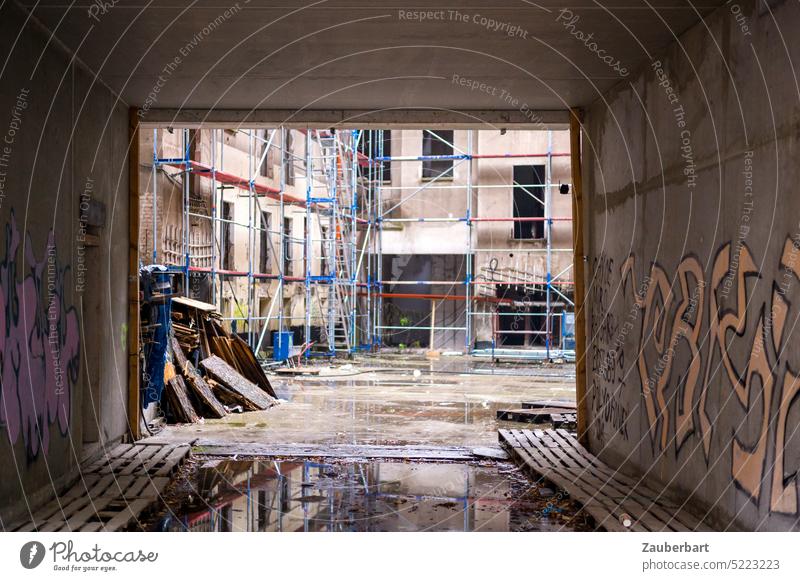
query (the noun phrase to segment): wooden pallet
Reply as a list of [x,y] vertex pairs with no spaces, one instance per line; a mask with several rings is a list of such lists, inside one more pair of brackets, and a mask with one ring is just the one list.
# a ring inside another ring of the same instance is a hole
[[9,527],[9,531],[30,531],[51,532],[62,531],[81,532],[122,530],[132,521],[138,518],[159,500],[173,473],[188,456],[191,447],[187,445],[137,443],[118,445],[97,459],[82,465],[80,478],[73,486],[58,498],[33,512],[32,518]]
[[550,423],[552,423],[554,429],[569,429],[574,430],[577,425],[577,413],[551,413]]
[[496,415],[496,419],[502,421],[537,424],[552,423],[555,415],[561,416],[570,411],[560,408],[529,408],[525,409],[505,409],[497,410]]
[[643,482],[625,475],[605,464],[582,447],[573,436],[565,430],[502,430],[498,431],[500,441],[517,463],[532,472],[536,478],[541,477],[564,490],[594,518],[599,527],[612,531],[709,531],[713,530],[694,516],[679,502],[673,501]]

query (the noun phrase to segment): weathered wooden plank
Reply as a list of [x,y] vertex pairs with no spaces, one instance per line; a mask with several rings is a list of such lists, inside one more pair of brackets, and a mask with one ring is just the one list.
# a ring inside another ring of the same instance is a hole
[[165,385],[167,398],[173,415],[178,422],[189,423],[195,423],[199,421],[199,417],[196,412],[190,400],[187,387],[182,376],[176,375]]
[[137,499],[127,504],[120,510],[106,523],[102,527],[105,532],[113,532],[121,529],[127,526],[132,520],[137,519],[150,503],[149,499]]
[[141,489],[137,491],[138,498],[149,499],[154,501],[159,499],[164,490],[171,480],[169,477],[149,477],[143,478],[144,484]]
[[216,355],[212,356],[200,362],[200,364],[212,378],[229,390],[239,395],[246,409],[255,410],[261,410],[266,409],[276,404],[276,400],[268,395],[260,388],[241,375],[225,361]]
[[[674,506],[663,502],[660,495],[645,485],[607,466],[583,448],[572,435],[563,430],[500,430],[500,437],[505,446],[510,449],[515,460],[522,463],[564,489],[577,500],[586,506],[587,511],[598,519],[598,523],[610,530],[644,530],[661,531],[710,530],[685,511],[676,511]],[[633,521],[631,527],[626,527],[620,522],[624,514]]]
[[164,459],[163,464],[155,473],[155,476],[165,476],[171,474],[176,467],[186,458],[190,451],[190,447],[187,445],[180,445],[171,450],[170,454]]
[[92,521],[94,522],[87,523],[80,527],[79,532],[99,532],[102,526],[102,523],[98,521]]
[[595,483],[601,481],[607,482],[615,491],[614,499],[621,503],[629,515],[639,514],[642,522],[652,530],[683,530],[681,526],[677,528],[669,522],[671,520],[669,512],[658,504],[655,497],[643,494],[636,485],[628,485],[620,481],[617,477],[617,473],[597,467],[589,463],[586,456],[573,446],[566,442],[557,432],[553,431],[552,436],[562,445],[560,449],[569,456],[585,471],[590,482]]
[[[623,487],[610,475],[603,475],[590,466],[578,466],[576,460],[568,454],[568,450],[571,446],[564,447],[557,444],[555,447],[548,446],[548,451],[557,456],[566,464],[571,464],[569,471],[578,483],[586,483],[586,490],[594,490],[595,494],[602,495],[603,503],[613,507],[612,514],[620,521],[625,513],[632,519],[633,523],[630,528],[634,530],[641,526],[650,531],[663,530],[667,528],[665,523],[632,497],[636,489]],[[553,431],[549,430],[543,433],[525,433],[529,440],[535,445],[535,441],[546,442],[554,442]]]
[[214,395],[210,388],[191,363],[186,358],[177,340],[173,336],[172,343],[173,355],[178,363],[182,374],[185,378],[187,382],[187,386],[191,389],[205,409],[206,414],[216,418],[224,417],[227,413],[224,407]]
[[122,473],[129,475],[133,474],[137,472],[142,473],[147,473],[147,468],[152,461],[156,458],[169,452],[169,447],[165,446],[141,446],[137,456],[123,469]]
[[94,499],[80,511],[67,519],[62,530],[72,531],[79,530],[86,524],[89,519],[97,517],[97,513],[106,508],[112,501],[112,498],[104,498]]
[[397,445],[393,446],[336,444],[327,445],[319,444],[276,444],[234,443],[206,440],[202,440],[191,450],[195,454],[218,456],[263,457],[281,457],[296,458],[309,457],[332,458],[381,458],[451,460],[473,460],[480,456],[473,453],[471,448],[447,446],[407,446]]
[[[602,504],[599,499],[576,486],[571,476],[563,474],[554,463],[546,473],[542,473],[541,468],[533,468],[536,473],[544,477],[558,487],[568,492],[570,496],[580,503],[595,519],[598,525],[612,531],[622,531],[627,530],[613,516],[609,508]],[[529,466],[531,465],[525,456],[529,456],[535,467],[534,457],[543,455],[544,451],[533,449],[527,441],[514,431],[511,431],[521,446],[512,450],[513,456]]]
[[99,457],[81,469],[84,473],[97,471],[101,466],[106,465],[112,460],[120,457],[126,452],[130,450],[133,446],[132,444],[121,444],[109,449],[105,449]]
[[[99,473],[85,473],[81,472],[81,477],[77,482],[62,495],[62,499],[67,501],[77,497],[89,494],[99,485],[101,490],[107,486],[107,483],[101,483],[103,478]],[[111,479],[111,476],[106,477]]]
[[170,481],[169,475],[190,451],[190,446],[150,442],[141,442],[134,445],[118,446],[99,460],[86,463],[81,469],[81,478],[68,490],[57,499],[36,510],[31,518],[13,524],[8,530],[31,531],[75,531],[116,530],[124,528],[134,518],[138,518],[147,507],[158,499]]
[[[663,523],[649,515],[645,508],[635,503],[624,504],[629,498],[615,487],[615,482],[611,479],[598,478],[594,472],[585,468],[568,470],[576,486],[580,486],[610,510],[615,521],[621,525],[623,530],[641,531],[654,530],[660,530],[664,528]],[[535,433],[528,433],[528,439],[532,444],[542,446],[546,436],[551,441],[550,435],[553,431],[548,430],[542,435],[545,437],[537,438]],[[565,455],[565,451],[559,447],[544,447],[550,454]],[[625,513],[632,519],[632,525],[626,528],[621,522]]]
[[585,457],[589,463],[598,469],[613,473],[618,480],[628,486],[636,488],[641,495],[657,500],[659,506],[663,507],[681,526],[681,530],[704,531],[710,532],[714,530],[688,511],[683,504],[664,497],[664,492],[655,490],[640,479],[638,480],[608,466],[583,448],[574,436],[565,430],[556,430],[556,434],[568,442]]
[[562,467],[559,461],[553,456],[553,452],[536,439],[530,440],[518,429],[515,434],[523,448],[515,450],[518,455],[526,453],[536,459],[541,459],[538,472],[557,486],[567,491],[569,495],[579,501],[595,519],[598,525],[612,531],[627,531],[613,514],[613,504],[593,490],[589,489],[571,472]]
[[273,398],[277,398],[276,393],[258,361],[247,343],[239,337],[234,335],[232,338],[232,346],[234,353],[239,361],[244,376],[249,380],[257,385]]

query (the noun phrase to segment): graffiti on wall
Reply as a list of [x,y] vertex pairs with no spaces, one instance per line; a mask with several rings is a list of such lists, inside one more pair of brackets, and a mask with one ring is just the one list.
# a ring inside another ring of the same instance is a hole
[[622,398],[625,388],[624,352],[618,340],[625,327],[625,323],[620,321],[614,311],[610,309],[614,290],[612,282],[615,272],[614,259],[603,254],[595,258],[592,271],[594,276],[590,294],[592,313],[602,313],[602,316],[592,318],[591,336],[593,340],[593,347],[589,363],[591,383],[590,387],[593,428],[599,444],[603,447],[607,442],[607,435],[618,435],[627,441],[628,437],[627,421],[629,416],[629,411]]
[[53,231],[49,232],[46,243],[39,257],[35,254],[30,236],[26,234],[25,245],[21,248],[21,237],[13,211],[5,229],[5,253],[0,266],[0,394],[0,427],[13,446],[22,438],[29,457],[35,457],[41,452],[47,454],[51,438],[51,429],[56,426],[61,435],[67,435],[70,423],[72,389],[79,375],[79,335],[77,311],[65,303],[65,279],[70,267],[59,266]]
[[[631,328],[639,328],[635,370],[640,386],[649,438],[655,455],[672,449],[676,456],[691,437],[697,437],[708,465],[716,441],[722,454],[729,454],[732,481],[759,507],[768,494],[770,511],[794,515],[798,513],[796,473],[787,476],[785,464],[788,416],[800,390],[800,378],[785,360],[786,327],[792,304],[788,297],[791,286],[800,282],[800,238],[787,238],[777,263],[778,275],[772,282],[763,280],[765,268],[759,269],[748,246],[742,241],[722,245],[714,256],[708,278],[697,256],[687,254],[670,274],[660,264],[652,263],[637,291],[635,286],[636,256],[630,255],[619,268],[623,296],[637,314]],[[723,415],[738,419],[730,434],[720,433],[715,441],[716,417]],[[757,300],[752,290],[754,281],[772,286],[766,299]],[[716,408],[710,410],[710,397],[713,389]]]

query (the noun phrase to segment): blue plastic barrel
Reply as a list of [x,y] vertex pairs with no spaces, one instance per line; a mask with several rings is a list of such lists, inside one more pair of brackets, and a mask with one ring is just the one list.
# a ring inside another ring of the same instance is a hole
[[273,360],[278,361],[284,361],[289,358],[291,352],[293,347],[293,332],[285,332],[273,331]]

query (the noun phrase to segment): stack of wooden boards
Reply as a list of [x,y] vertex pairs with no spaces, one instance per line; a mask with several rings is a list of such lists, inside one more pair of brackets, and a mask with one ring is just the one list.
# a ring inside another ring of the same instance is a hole
[[552,424],[554,429],[574,429],[576,425],[576,405],[574,401],[560,400],[539,400],[535,401],[522,402],[520,409],[498,409],[496,415],[497,420],[505,421],[536,424]]
[[276,394],[249,346],[240,338],[227,332],[223,327],[221,318],[214,305],[182,297],[172,299],[172,333],[170,343],[173,361],[165,371],[165,396],[169,412],[168,417],[175,422],[184,423],[198,422],[201,417],[220,418],[235,410],[250,411],[267,409],[277,403]]

